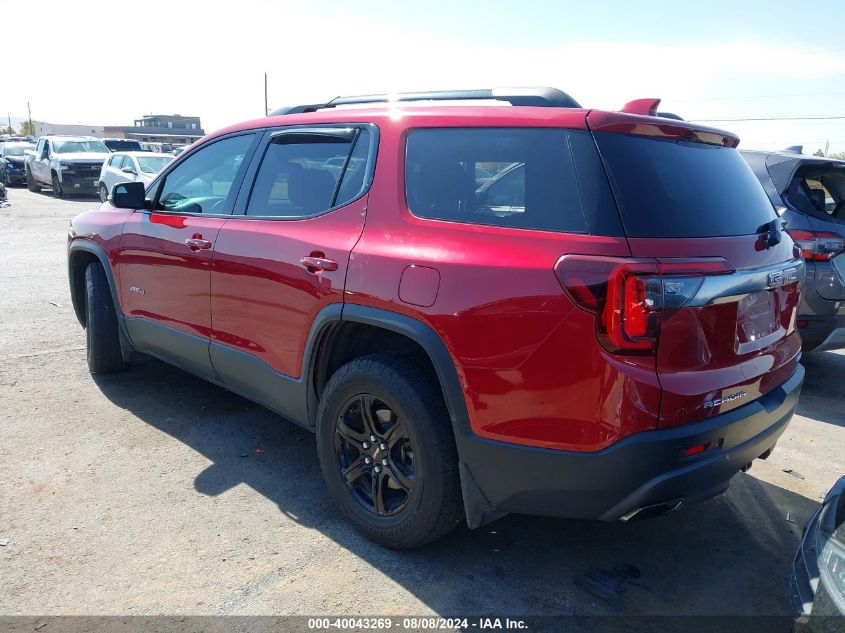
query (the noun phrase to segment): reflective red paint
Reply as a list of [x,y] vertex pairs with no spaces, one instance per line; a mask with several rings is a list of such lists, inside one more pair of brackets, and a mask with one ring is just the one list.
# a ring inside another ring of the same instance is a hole
[[[640,355],[614,354],[603,347],[597,334],[597,315],[575,307],[581,296],[568,296],[554,270],[565,254],[650,260],[649,271],[659,271],[663,258],[723,258],[731,270],[788,261],[793,246],[789,240],[770,250],[757,250],[757,236],[696,239],[632,239],[472,225],[417,218],[408,211],[404,188],[404,143],[407,131],[416,127],[482,126],[588,128],[674,138],[736,146],[736,138],[723,132],[635,115],[549,108],[447,107],[404,107],[400,110],[331,110],[254,121],[223,130],[219,134],[254,128],[315,123],[364,122],[379,126],[379,150],[373,183],[367,195],[344,207],[315,218],[293,221],[179,216],[103,208],[73,221],[76,232],[103,245],[115,266],[123,314],[156,320],[254,355],[281,374],[301,379],[303,350],[313,320],[322,307],[341,302],[381,308],[414,317],[430,326],[446,344],[462,384],[472,429],[478,436],[519,444],[580,451],[596,451],[634,433],[701,419],[740,405],[782,383],[796,367],[800,341],[786,309],[779,324],[789,333],[765,349],[737,350],[737,332],[757,314],[739,315],[735,303],[681,309],[661,318],[659,336]],[[631,338],[647,336],[649,314],[640,300],[625,305],[628,312],[641,310],[625,327]],[[749,398],[706,409],[704,401],[728,387],[746,390]],[[796,305],[799,291],[795,285],[770,292],[775,307]],[[154,310],[144,310],[131,290],[134,286],[160,297]],[[303,265],[302,258],[317,256],[336,262],[337,270],[317,270]],[[184,242],[198,236],[213,243],[213,249],[192,251]],[[409,267],[426,272],[406,287],[401,282]],[[623,280],[621,301],[627,301],[641,290]],[[723,265],[698,262],[697,272],[713,274]]]

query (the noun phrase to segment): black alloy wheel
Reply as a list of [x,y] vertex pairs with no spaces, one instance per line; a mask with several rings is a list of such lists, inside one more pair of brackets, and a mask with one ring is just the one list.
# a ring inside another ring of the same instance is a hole
[[387,404],[370,394],[359,394],[347,402],[335,423],[335,455],[344,480],[356,501],[369,511],[381,516],[392,516],[402,511],[410,498],[415,484],[414,475],[415,464],[414,451],[403,420]]

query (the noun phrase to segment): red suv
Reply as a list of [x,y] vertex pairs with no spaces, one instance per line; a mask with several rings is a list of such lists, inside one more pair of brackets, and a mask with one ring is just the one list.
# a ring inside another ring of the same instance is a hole
[[109,204],[74,218],[69,235],[69,272],[73,306],[86,332],[91,372],[121,370],[136,352],[155,356],[244,396],[317,433],[317,452],[330,495],[363,533],[389,547],[413,547],[443,535],[463,519],[474,528],[510,512],[610,520],[656,515],[725,491],[733,474],[768,456],[793,414],[803,378],[795,317],[805,267],[755,176],[735,148],[739,140],[728,133],[657,115],[658,100],[631,101],[620,113],[584,109],[561,91],[522,89],[339,98],[323,105],[299,106],[207,136],[174,161],[145,191],[138,182],[115,185]]

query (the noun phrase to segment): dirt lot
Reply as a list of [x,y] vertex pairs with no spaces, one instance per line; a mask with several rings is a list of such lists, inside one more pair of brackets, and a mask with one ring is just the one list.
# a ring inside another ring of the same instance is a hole
[[[0,614],[476,614],[540,615],[563,614],[787,614],[789,566],[803,526],[832,482],[845,471],[845,354],[827,353],[805,359],[807,377],[799,411],[771,459],[736,477],[729,494],[668,517],[625,525],[510,516],[478,531],[462,529],[418,552],[389,552],[356,535],[326,497],[311,436],[258,406],[155,360],[140,363],[124,374],[92,379],[86,369],[83,332],[72,313],[65,272],[65,235],[70,217],[99,203],[92,200],[63,201],[17,189],[10,190],[11,207],[0,211],[0,539],[10,539],[0,550]],[[591,571],[620,581],[608,600],[583,590],[575,581]]]

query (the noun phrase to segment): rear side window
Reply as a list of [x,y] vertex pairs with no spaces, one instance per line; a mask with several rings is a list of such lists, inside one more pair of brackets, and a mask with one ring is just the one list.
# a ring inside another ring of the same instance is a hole
[[794,207],[803,212],[827,219],[832,219],[840,222],[845,220],[845,165],[834,163],[819,163],[815,161],[798,168],[787,189],[784,194],[784,198]]
[[278,142],[270,142],[259,168],[246,210],[246,215],[289,218],[309,217],[349,202],[362,190],[365,177],[369,144],[369,132],[361,129],[356,136],[346,138],[304,134],[291,137],[280,137]]
[[545,128],[434,128],[413,130],[408,135],[406,154],[406,194],[410,212],[419,217],[474,224],[564,232],[586,232],[586,222],[578,187],[569,134],[566,130]]
[[777,217],[769,200],[752,170],[735,149],[701,143],[669,141],[609,132],[597,132],[595,138],[614,189],[626,234],[631,237],[702,237],[750,235]]

